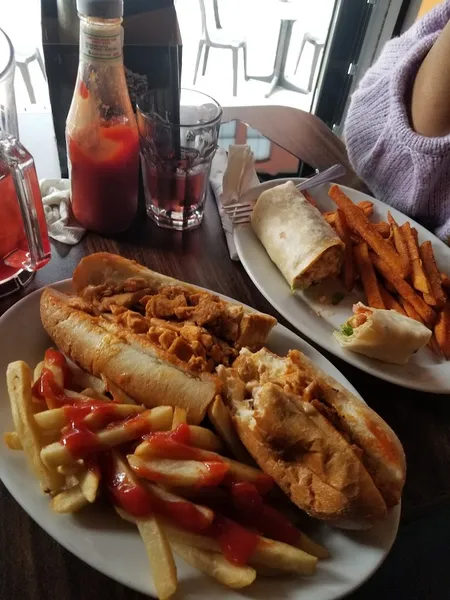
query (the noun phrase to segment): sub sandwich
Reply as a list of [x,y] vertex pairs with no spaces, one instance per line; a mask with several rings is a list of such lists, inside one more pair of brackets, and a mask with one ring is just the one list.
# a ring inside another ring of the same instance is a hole
[[400,501],[406,473],[405,456],[400,442],[389,426],[367,405],[314,365],[299,351],[291,350],[286,357],[279,357],[264,348],[256,352],[243,348],[231,368],[219,367],[218,371],[224,386],[224,394],[241,440],[260,467],[272,477],[293,503],[313,517],[325,520],[337,526],[353,529],[367,528],[386,517],[388,510]]
[[263,347],[276,319],[223,299],[211,293],[152,271],[116,255],[101,253],[82,259],[73,276],[74,295],[66,295],[48,287],[41,295],[41,318],[44,327],[59,349],[81,368],[91,374],[103,377],[137,402],[150,406],[170,405],[185,408],[189,423],[199,424],[219,393],[228,407],[236,432],[251,456],[297,506],[313,517],[347,528],[366,528],[385,518],[389,509],[399,503],[405,478],[405,459],[401,443],[385,422],[360,400],[315,366],[299,351],[291,350],[287,357],[279,357]]
[[49,335],[62,352],[84,370],[94,375],[105,376],[123,391],[137,401],[150,406],[175,405],[186,409],[189,421],[194,424],[201,422],[208,406],[218,391],[219,382],[213,373],[218,365],[230,365],[244,346],[256,349],[263,345],[276,320],[272,317],[223,300],[217,296],[195,287],[155,272],[122,257],[106,253],[98,253],[85,258],[80,262],[73,275],[73,285],[77,295],[70,296],[48,288],[42,293],[40,307],[42,324]]

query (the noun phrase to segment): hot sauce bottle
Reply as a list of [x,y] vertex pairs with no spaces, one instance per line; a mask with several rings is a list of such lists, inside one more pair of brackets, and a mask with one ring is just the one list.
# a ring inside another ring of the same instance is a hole
[[66,136],[70,178],[72,208],[75,218],[87,229],[105,234],[117,233],[128,229],[137,211],[139,144],[137,127],[129,96],[124,72],[122,51],[123,39],[122,19],[123,11],[123,0],[77,0],[77,8],[80,19],[80,53],[78,73],[74,94],[66,123]]

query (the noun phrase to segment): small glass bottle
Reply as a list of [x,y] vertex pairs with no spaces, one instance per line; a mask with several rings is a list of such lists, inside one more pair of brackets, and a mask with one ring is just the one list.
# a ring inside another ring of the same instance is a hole
[[122,22],[123,0],[77,0],[77,8],[80,19],[80,53],[78,73],[74,94],[66,123],[66,135],[71,191],[72,210],[76,219],[87,229],[101,233],[108,234],[124,231],[130,226],[137,209],[139,150],[138,131],[127,88],[122,56],[123,36]]

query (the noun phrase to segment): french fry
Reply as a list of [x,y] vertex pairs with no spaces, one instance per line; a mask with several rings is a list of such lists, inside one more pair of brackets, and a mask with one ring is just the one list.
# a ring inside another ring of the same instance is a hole
[[183,408],[177,407],[175,407],[174,410],[172,425],[172,430],[176,429],[180,424],[186,424],[187,422],[187,416],[186,412]]
[[365,200],[358,203],[357,206],[364,212],[367,217],[370,217],[373,213],[373,202],[371,201]]
[[112,395],[114,399],[117,403],[126,404],[137,404],[136,401],[127,394],[118,386],[104,375],[102,375],[102,379],[106,387],[106,390]]
[[45,489],[54,492],[60,489],[63,484],[63,478],[57,472],[52,470],[45,465],[40,456],[42,441],[39,428],[36,423],[32,405],[31,382],[31,374],[28,365],[22,361],[16,361],[8,365],[6,377],[14,425],[29,464]]
[[405,311],[399,302],[395,298],[385,287],[382,283],[379,283],[379,288],[380,292],[384,305],[387,310],[394,310],[399,313],[405,315]]
[[149,489],[153,495],[162,500],[163,500],[169,508],[172,502],[176,508],[179,502],[183,502],[188,504],[197,511],[200,512],[205,522],[211,524],[214,518],[214,512],[210,508],[194,503],[171,492],[153,483],[146,481],[140,482]]
[[72,384],[80,389],[90,388],[93,389],[100,394],[105,394],[106,390],[106,385],[101,379],[94,376],[90,374],[85,372],[72,362],[68,360],[67,363],[71,374],[71,378]]
[[88,501],[84,495],[79,485],[77,485],[61,492],[52,499],[51,506],[54,511],[60,513],[74,513],[89,505]]
[[373,308],[381,309],[385,308],[382,298],[377,278],[371,262],[367,245],[365,242],[354,247],[353,250],[356,267],[361,280],[368,305]]
[[[19,437],[16,431],[11,432],[4,432],[4,439],[5,443],[11,450],[23,450],[21,442]],[[42,446],[50,444],[58,440],[60,436],[60,430],[52,430],[50,431],[42,431],[40,435],[41,442]]]
[[407,282],[389,268],[389,267],[384,261],[374,254],[371,257],[374,265],[384,278],[392,284],[400,296],[409,302],[424,321],[425,325],[429,326],[433,324],[436,316],[434,312],[412,288]]
[[442,272],[440,273],[443,289],[448,293],[450,293],[450,277],[446,274]]
[[[70,413],[63,407],[44,411],[35,415],[35,419],[38,426],[43,430],[60,430],[70,422]],[[105,403],[105,407],[110,407],[115,420],[125,419],[127,417],[141,413],[145,410],[143,406],[129,405],[123,405],[109,402],[111,403]],[[97,413],[94,407],[93,411],[86,415],[83,422],[86,426],[95,428],[96,424],[101,423],[103,412]]]
[[[373,213],[373,202],[369,201],[360,201],[357,205],[364,213],[369,218]],[[336,215],[336,211],[327,211],[322,215],[329,224],[333,226],[335,225]]]
[[434,333],[433,333],[427,345],[428,348],[438,357],[442,357],[442,352],[438,342]]
[[302,532],[300,539],[296,546],[308,554],[320,559],[325,559],[330,557],[329,551],[323,546],[319,544],[313,540],[308,536]]
[[89,503],[93,503],[96,500],[100,484],[100,478],[99,474],[95,471],[85,469],[82,471],[75,475],[77,479],[80,486],[82,492],[84,496]]
[[[264,493],[271,487],[273,482],[271,478],[258,469],[220,455],[214,452],[202,450],[198,448],[195,453],[195,460],[189,462],[194,462],[199,461],[211,463],[222,464],[226,466],[229,474],[235,482],[244,481],[254,483],[257,488]],[[137,446],[135,453],[136,457],[167,459],[168,455],[167,450],[159,445],[153,445],[151,439],[147,439]],[[170,456],[173,461],[186,462],[185,448],[181,443],[178,448],[171,448]],[[161,467],[164,471],[165,464],[161,462]]]
[[[97,432],[96,434],[99,444],[106,447],[113,447],[129,441],[131,441],[142,435],[142,423],[147,422],[151,427],[152,431],[163,430],[167,430],[171,427],[173,411],[172,407],[166,406],[161,406],[155,408],[146,410],[136,417],[136,422],[128,421],[126,424],[120,423],[115,426],[111,426]],[[67,447],[58,441],[45,447],[41,451],[41,458],[45,465],[55,467],[66,464],[71,464],[76,460],[71,454]]]
[[386,239],[390,238],[391,234],[391,229],[389,224],[383,221],[381,221],[381,222],[373,224],[375,230],[385,239]]
[[391,214],[388,210],[388,221],[392,229],[394,245],[398,253],[402,259],[404,263],[405,270],[406,276],[410,275],[412,268],[409,255],[408,246],[405,239],[402,231],[395,220]]
[[447,299],[442,287],[442,282],[435,258],[432,245],[430,241],[424,241],[420,247],[419,251],[423,266],[430,288],[430,294],[424,294],[424,300],[431,305],[435,305],[439,308],[441,308],[446,304]]
[[411,260],[412,270],[411,277],[414,288],[424,294],[430,294],[430,287],[425,273],[423,267],[421,257],[420,259],[418,244],[410,225],[408,221],[402,225],[401,230],[404,236],[406,244],[408,248],[408,254]]
[[355,267],[353,259],[353,255],[351,237],[351,232],[344,214],[339,208],[336,213],[336,230],[339,236],[344,243],[345,247],[343,271],[344,287],[349,291],[353,290],[355,279]]
[[33,373],[33,385],[39,379],[42,373],[42,371],[44,367],[44,361],[40,361],[36,366]]
[[157,594],[160,600],[165,600],[173,596],[177,588],[177,572],[172,550],[159,518],[153,516],[145,519],[137,519],[136,523],[140,534],[145,546]]
[[[313,556],[296,547],[260,536],[260,540],[250,561],[251,566],[254,563],[286,572],[296,573],[307,576],[315,573],[318,560]],[[212,552],[221,552],[220,546],[217,540],[212,537],[195,534],[185,531],[165,522],[165,527],[171,544],[178,542],[184,545]]]
[[423,320],[414,308],[412,304],[407,300],[401,297],[400,301],[402,305],[407,316],[423,324]]
[[202,449],[218,453],[223,450],[223,445],[220,438],[211,431],[203,427],[190,425],[189,427],[190,433],[190,445]]
[[92,388],[86,388],[81,391],[81,395],[91,399],[98,400],[107,403],[111,402],[111,399],[107,396],[103,394]]
[[[64,388],[64,372],[61,366],[57,365],[54,361],[49,360],[48,357],[44,356],[44,363],[43,368],[50,370],[53,374],[54,380],[57,385],[61,388]],[[55,351],[58,352],[60,351]]]
[[178,488],[189,487],[194,487],[198,488],[218,485],[223,479],[228,470],[227,466],[224,462],[216,463],[206,463],[194,460],[179,460],[167,458],[148,458],[144,459],[135,455],[128,455],[127,458],[130,466],[138,477],[174,486]]
[[85,469],[84,461],[81,459],[70,465],[60,465],[57,469],[58,472],[67,477],[72,476],[76,476]]
[[447,360],[450,359],[450,306],[447,304],[439,314],[437,320],[434,330],[435,336],[443,355]]
[[342,191],[335,183],[329,190],[329,195],[337,205],[345,214],[349,227],[357,232],[374,251],[379,256],[397,273],[401,274],[402,278],[406,275],[402,259],[389,243],[382,237],[370,222],[364,212],[355,205]]
[[175,552],[189,564],[200,571],[214,578],[221,583],[233,589],[238,589],[249,586],[256,579],[256,572],[252,567],[246,566],[238,566],[231,563],[221,554],[217,552],[211,552],[188,546],[172,539],[169,541]]
[[[170,598],[175,592],[177,588],[177,573],[172,551],[168,539],[161,521],[159,517],[153,515],[145,518],[138,518],[134,519],[145,546],[157,594],[160,600],[164,600]],[[135,486],[139,485],[136,477],[124,458],[118,453],[114,451],[112,454],[112,461],[115,477],[122,479],[126,477],[130,484]],[[119,509],[117,512],[122,515],[125,512]]]
[[22,450],[22,445],[18,436],[17,432],[13,431],[14,432],[5,432],[3,438],[4,436],[4,441],[7,447],[12,450]]
[[316,207],[317,205],[316,201],[314,199],[308,190],[303,190],[301,193],[303,194],[305,198],[312,206]]
[[240,440],[234,428],[230,414],[228,410],[225,406],[220,395],[216,395],[214,402],[208,407],[208,416],[215,429],[218,433],[228,448],[237,460],[248,465],[252,461],[247,451]]

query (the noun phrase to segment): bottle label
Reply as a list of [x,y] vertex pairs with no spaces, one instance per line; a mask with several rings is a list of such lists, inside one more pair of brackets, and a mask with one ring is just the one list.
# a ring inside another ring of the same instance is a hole
[[122,59],[122,45],[123,39],[121,26],[116,33],[107,35],[91,29],[84,29],[81,34],[80,39],[80,56],[84,61],[109,62],[107,63],[120,62]]

